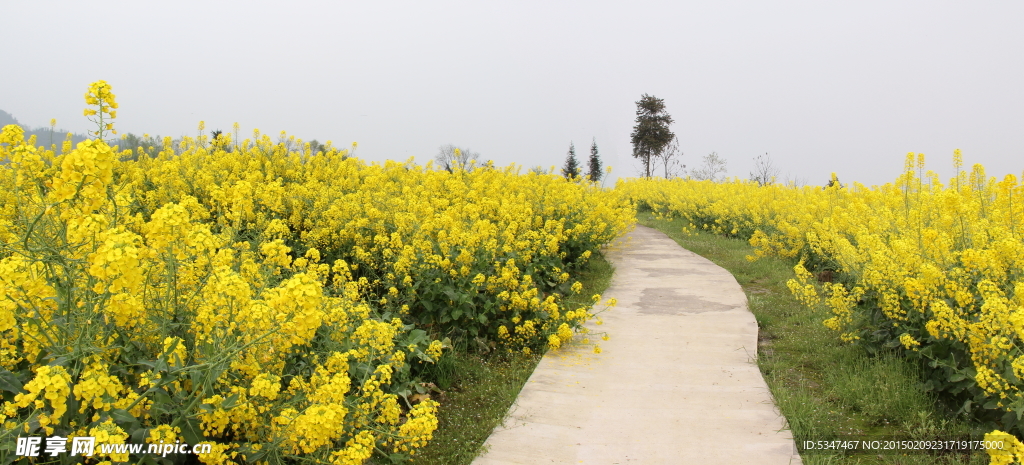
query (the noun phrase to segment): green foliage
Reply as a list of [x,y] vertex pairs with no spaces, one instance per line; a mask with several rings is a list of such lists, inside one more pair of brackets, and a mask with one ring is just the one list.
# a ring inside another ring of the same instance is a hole
[[[527,355],[497,351],[482,353],[474,347],[466,344],[457,344],[454,351],[448,352],[434,365],[425,365],[424,378],[435,381],[429,394],[442,402],[438,412],[439,426],[432,440],[412,462],[416,464],[469,465],[481,451],[481,447],[494,429],[503,421],[540,359],[539,354]],[[583,291],[566,299],[569,307],[585,307],[594,303],[588,296],[605,293],[613,277],[613,268],[603,255],[595,254],[580,271],[579,279],[583,286]]]
[[575,152],[574,144],[572,142],[562,169],[562,175],[567,179],[571,180],[579,177],[581,171]]
[[315,139],[314,139],[309,142],[311,152],[314,154],[324,154],[329,150],[327,146]]
[[663,99],[645,94],[637,101],[636,122],[631,135],[631,142],[633,146],[633,156],[641,161],[645,168],[645,177],[651,177],[651,170],[652,158],[660,154],[663,149],[669,144],[675,135],[669,128],[670,124],[674,122],[672,118],[667,112]]
[[131,155],[126,158],[129,160],[136,161],[143,155],[150,158],[155,157],[165,148],[161,136],[154,137],[147,134],[141,137],[132,133],[127,133],[122,135],[121,139],[117,142],[118,148],[120,151],[128,150],[132,151]]
[[[211,241],[206,249],[184,245],[187,240],[179,236],[164,247],[153,246],[145,264],[131,271],[138,277],[139,306],[126,311],[117,298],[130,294],[110,291],[81,256],[95,257],[107,253],[110,242],[87,241],[73,236],[75,222],[87,208],[81,195],[63,202],[44,195],[17,198],[21,210],[7,226],[13,240],[0,243],[0,266],[5,266],[5,288],[41,286],[10,272],[16,263],[29,263],[39,274],[31,278],[54,289],[45,306],[22,305],[15,313],[21,328],[38,328],[17,342],[21,345],[38,344],[40,356],[22,359],[0,371],[0,390],[6,402],[8,427],[0,433],[0,463],[10,463],[15,435],[83,436],[101,429],[132,443],[144,443],[158,427],[179,428],[179,438],[190,444],[226,437],[240,441],[231,450],[252,461],[266,453],[287,454],[279,442],[258,443],[255,434],[273,437],[271,418],[309,403],[303,395],[286,394],[270,398],[250,394],[256,385],[239,368],[261,354],[268,361],[258,369],[270,385],[285,387],[306,383],[329,357],[355,350],[367,350],[365,358],[354,356],[341,369],[354,388],[346,399],[347,412],[357,416],[359,394],[373,394],[367,383],[382,365],[391,362],[390,381],[381,383],[379,394],[392,394],[407,398],[419,383],[410,376],[414,364],[432,361],[427,333],[395,320],[378,324],[395,328],[397,347],[409,351],[408,359],[395,363],[391,354],[359,342],[357,326],[317,320],[308,340],[284,350],[270,341],[303,319],[282,308],[275,322],[259,328],[258,332],[241,330],[245,322],[259,321],[257,307],[226,304],[215,309],[218,320],[203,322],[211,300],[221,296],[214,286],[243,269],[242,259],[226,259],[214,268],[209,256],[236,257],[245,250],[219,247]],[[98,191],[105,204],[90,216],[108,224],[128,224],[136,211],[113,196],[124,185]],[[299,283],[306,270],[284,269],[263,261],[252,270],[263,283]],[[224,435],[211,426],[210,418],[235,409],[248,412],[250,425],[258,407],[263,419],[257,432],[235,417]],[[54,414],[40,408],[44,401],[18,403],[18,397],[40,392],[32,383],[57,386],[68,391],[55,395],[46,394]],[[175,232],[194,231],[210,238],[209,230],[180,210]],[[117,239],[118,244],[142,245],[142,237],[112,228],[101,235],[114,234],[138,239]],[[276,350],[283,366],[279,374],[262,367],[274,364]],[[62,454],[53,463],[79,463],[80,458]],[[251,438],[240,437],[242,428],[255,432]],[[101,140],[95,145],[106,149],[100,156],[113,152]],[[349,424],[367,419],[336,417]],[[242,244],[244,238],[233,236],[227,243]],[[307,296],[320,290],[319,284],[309,286]],[[292,304],[302,297],[294,295],[286,300]],[[119,269],[110,261],[105,269]],[[85,149],[79,149],[66,156],[73,157]],[[145,226],[159,227],[157,219]],[[185,455],[172,458],[181,464]],[[130,457],[143,463],[144,457]],[[269,463],[283,463],[279,457]]]
[[411,463],[418,464],[468,465],[474,460],[492,431],[501,423],[540,359],[539,355],[510,354],[502,352],[494,352],[484,355],[455,351],[445,355],[438,364],[437,371],[445,372],[436,379],[445,380],[447,385],[437,382],[437,390],[429,395],[439,399],[442,405],[438,412],[439,425],[433,439]]
[[595,138],[592,143],[588,165],[588,173],[587,175],[590,180],[599,183],[603,175],[601,163]]

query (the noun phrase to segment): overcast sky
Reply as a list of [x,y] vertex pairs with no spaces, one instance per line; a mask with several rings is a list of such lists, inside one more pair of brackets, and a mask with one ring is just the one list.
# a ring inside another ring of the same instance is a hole
[[0,79],[0,107],[29,126],[43,126],[56,117],[59,127],[82,133],[90,127],[82,112],[87,84],[100,78],[110,83],[120,105],[117,124],[119,131],[177,136],[195,133],[198,122],[227,131],[238,121],[247,135],[255,128],[275,136],[283,129],[304,139],[332,140],[337,146],[359,141],[358,156],[373,161],[414,157],[422,164],[446,142],[470,148],[501,165],[561,165],[571,141],[582,158],[595,138],[603,159],[620,176],[635,176],[640,165],[631,156],[630,138],[637,102],[644,93],[664,99],[689,167],[713,150],[728,161],[729,176],[748,177],[754,157],[767,152],[786,175],[814,184],[823,184],[834,170],[841,180],[880,184],[896,179],[907,151],[922,152],[945,179],[950,173],[953,149],[962,148],[966,164],[983,163],[991,175],[1022,174],[1024,158],[1024,2],[884,1],[830,2],[815,1],[425,2],[178,2],[4,2],[0,41],[5,50]]

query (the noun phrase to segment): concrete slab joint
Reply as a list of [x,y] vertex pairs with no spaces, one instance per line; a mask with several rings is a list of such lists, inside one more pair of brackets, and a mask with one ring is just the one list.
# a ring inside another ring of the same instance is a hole
[[604,325],[592,329],[609,332],[610,340],[602,343],[602,354],[593,354],[589,347],[573,347],[546,354],[522,390],[504,425],[495,429],[474,465],[523,464],[724,464],[788,465],[801,463],[790,431],[776,408],[754,359],[757,349],[757,323],[748,308],[745,293],[729,272],[685,249],[657,230],[639,226],[610,247],[607,253],[616,270],[605,296],[617,298],[619,305],[603,316]]

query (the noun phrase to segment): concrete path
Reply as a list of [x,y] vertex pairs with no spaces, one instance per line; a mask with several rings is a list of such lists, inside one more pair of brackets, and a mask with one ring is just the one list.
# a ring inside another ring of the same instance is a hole
[[570,348],[546,354],[523,389],[504,426],[496,429],[486,443],[487,452],[472,462],[476,465],[519,464],[801,464],[792,436],[773,403],[765,383],[755,363],[758,329],[741,287],[729,272],[682,248],[664,234],[641,225],[607,252],[616,270],[605,296],[618,298],[618,306],[603,315],[604,325],[591,328],[609,333],[610,341],[600,341],[603,353],[596,356],[589,347]]

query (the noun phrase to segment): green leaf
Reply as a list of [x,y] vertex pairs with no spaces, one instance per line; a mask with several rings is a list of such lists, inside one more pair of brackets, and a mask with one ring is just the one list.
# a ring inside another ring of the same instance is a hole
[[24,392],[23,385],[14,373],[13,373],[5,369],[0,372],[0,390],[16,394]]
[[1007,365],[1004,370],[1003,377],[1011,383],[1011,385],[1016,385],[1020,383],[1020,379],[1017,376],[1012,366]]
[[158,388],[153,391],[153,400],[155,404],[168,404],[172,403],[172,399],[168,393],[162,388]]
[[150,428],[137,428],[131,435],[130,437],[133,443],[144,443],[149,434]]
[[124,424],[128,425],[130,424],[137,423],[137,419],[132,415],[124,409],[116,409],[109,412],[112,419],[116,422],[120,424]]
[[1002,427],[1008,430],[1014,430],[1017,423],[1019,419],[1019,414],[1011,410],[1005,413],[1002,418]]
[[451,312],[451,319],[453,320],[457,320],[462,314],[464,312],[460,309],[456,309]]
[[265,457],[269,452],[268,448],[262,450],[256,451],[245,454],[246,462],[251,463],[255,463],[259,461]]
[[57,366],[66,367],[73,359],[72,355],[65,354],[52,359],[47,365],[53,366]]
[[2,465],[8,465],[12,464],[16,460],[22,459],[23,457],[18,456],[12,453],[8,453],[4,454],[0,454],[0,457],[3,457]]
[[229,410],[235,407],[239,397],[239,393],[234,393],[227,398],[221,403],[220,407],[225,410]]
[[417,345],[429,339],[425,330],[419,329],[415,329],[410,331],[406,337],[406,340],[404,345],[417,344]]
[[81,401],[74,396],[68,396],[66,403],[66,408],[71,412],[75,412],[79,410],[80,404]]
[[181,429],[182,435],[186,442],[193,445],[206,440],[202,433],[198,420],[194,418],[191,418],[180,425]]
[[27,423],[28,431],[22,430],[30,435],[36,432],[40,428],[38,415],[33,414]]
[[408,455],[399,453],[394,453],[388,456],[388,457],[392,464],[399,464],[408,461],[410,457]]

